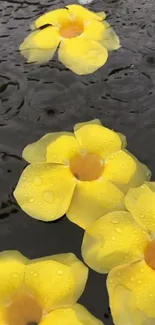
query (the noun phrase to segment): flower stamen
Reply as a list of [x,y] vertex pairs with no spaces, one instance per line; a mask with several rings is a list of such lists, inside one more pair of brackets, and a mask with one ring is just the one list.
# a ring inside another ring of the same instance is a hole
[[66,23],[61,26],[60,31],[60,35],[65,38],[69,38],[76,37],[82,34],[83,30],[84,30],[83,25],[81,22],[77,21],[70,21]]
[[104,167],[99,157],[95,154],[82,154],[74,157],[70,162],[70,169],[72,173],[78,180],[85,181],[92,181],[98,179],[102,174]]

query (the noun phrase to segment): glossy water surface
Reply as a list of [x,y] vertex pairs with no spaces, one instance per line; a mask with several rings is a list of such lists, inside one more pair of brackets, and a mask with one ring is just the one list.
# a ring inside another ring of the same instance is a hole
[[[83,232],[75,225],[69,222],[65,217],[55,223],[45,223],[33,220],[20,210],[12,196],[12,192],[23,169],[26,164],[21,157],[22,150],[25,145],[37,139],[49,131],[71,130],[75,122],[86,121],[96,117],[101,119],[103,124],[125,134],[128,139],[128,147],[137,157],[151,168],[155,177],[155,90],[155,48],[154,29],[155,5],[154,0],[94,0],[89,8],[95,11],[106,11],[108,20],[114,27],[121,39],[122,48],[118,51],[110,54],[108,63],[94,74],[89,76],[77,76],[68,70],[58,62],[56,58],[47,64],[40,66],[27,64],[18,52],[18,46],[29,31],[29,24],[39,15],[50,9],[61,7],[73,1],[69,0],[61,1],[57,0],[1,0],[0,5],[0,185],[0,250],[17,249],[29,257],[38,257],[54,253],[74,251],[80,258],[80,248]],[[112,324],[108,307],[108,301],[105,286],[105,277],[91,271],[85,294],[80,301],[93,313],[108,325]]]

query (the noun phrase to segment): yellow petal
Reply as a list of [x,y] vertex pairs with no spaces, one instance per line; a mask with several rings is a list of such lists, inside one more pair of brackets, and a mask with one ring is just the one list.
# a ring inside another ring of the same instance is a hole
[[27,146],[24,150],[22,155],[24,159],[30,163],[37,162],[46,162],[44,161],[55,163],[67,163],[69,159],[71,159],[74,155],[79,154],[79,149],[77,141],[74,136],[73,133],[69,132],[54,132],[56,133],[51,133],[47,134],[44,136],[39,140]]
[[[154,306],[155,296],[155,271],[148,266],[144,261],[139,262],[128,265],[122,266],[118,268],[115,268],[109,273],[107,282],[108,292],[109,292],[111,309],[115,320],[118,316],[119,310],[114,306],[119,302],[123,302],[122,295],[124,291],[129,290],[131,294],[130,299],[134,301],[134,308],[140,311],[145,313],[147,317],[155,317],[155,310]],[[128,311],[132,314],[132,309]],[[123,305],[121,308],[123,309]]]
[[69,220],[75,223],[81,227],[81,228],[86,229],[90,224],[103,215],[111,211],[116,210],[124,210],[124,195],[115,185],[111,183],[107,180],[101,178],[97,180],[89,182],[78,182],[73,196],[71,204],[66,214]]
[[127,143],[126,136],[121,133],[117,132],[117,133],[119,136],[121,140],[122,144],[122,149],[125,149],[127,145]]
[[54,310],[44,317],[41,322],[40,325],[47,325],[51,324],[62,325],[89,325],[103,325],[103,324],[100,320],[95,317],[85,308],[82,305],[76,304],[70,308],[67,308]]
[[142,226],[149,231],[155,232],[155,183],[153,182],[144,182],[146,183],[137,188],[129,190],[125,198],[125,203],[127,208],[130,212],[136,221]]
[[113,29],[110,25],[110,24],[105,21],[104,20],[103,25],[105,29],[104,28],[104,33],[102,39],[100,41],[103,46],[109,51],[116,50],[120,48],[121,46],[120,47],[120,42],[119,38]]
[[115,211],[105,215],[92,224],[86,229],[83,240],[82,247],[82,255],[85,262],[87,264],[94,270],[100,273],[106,273],[110,271],[113,267],[126,263],[136,261],[143,258],[144,249],[147,245],[149,241],[149,235],[143,231],[128,212],[122,211]]
[[58,27],[62,24],[70,19],[70,15],[68,10],[64,8],[60,8],[62,9],[57,9],[46,13],[42,15],[33,22],[31,26],[32,29],[39,28],[49,24],[53,25],[57,27]]
[[[56,255],[31,261],[31,263],[26,267],[25,276],[25,283],[28,289],[32,290],[33,293],[37,300],[46,312],[53,310],[51,309],[67,307],[75,303],[84,290],[88,275],[88,268],[79,260],[78,260],[74,254],[60,254],[60,258]],[[77,282],[77,275],[79,272],[79,278]]]
[[65,6],[69,9],[69,13],[71,14],[72,19],[77,19],[75,18],[82,20],[86,21],[84,22],[94,19],[101,21],[103,20],[103,17],[97,13],[91,11],[83,7],[83,6],[73,4],[71,5]]
[[33,32],[25,38],[24,42],[20,45],[19,49],[22,55],[27,59],[28,63],[36,62],[37,63],[42,63],[46,62],[52,58],[55,52],[60,41],[60,36],[58,32],[54,27],[50,26],[50,27],[45,28],[42,30]]
[[119,49],[120,47],[120,42],[118,37],[110,25],[106,22],[103,23],[99,21],[95,20],[91,20],[85,25],[84,30],[83,36],[87,38],[101,43],[108,51],[113,50]]
[[93,153],[99,155],[102,159],[106,158],[109,154],[113,153],[121,149],[122,145],[121,139],[117,133],[101,125],[91,124],[87,123],[81,127],[77,127],[76,124],[74,129],[75,135],[79,143],[80,147],[89,153]]
[[91,40],[87,40],[81,37],[82,38],[78,37],[77,38],[65,39],[61,42],[58,52],[58,56],[60,61],[68,68],[74,72],[79,75],[88,74],[92,73],[98,69],[106,63],[108,57],[108,53],[106,49],[101,44]]
[[98,14],[102,19],[103,21],[106,17],[106,13],[103,11],[101,12],[97,12],[97,16]]
[[120,150],[108,156],[105,161],[105,165],[103,175],[109,180],[116,184],[127,184],[130,182],[134,175],[136,171],[136,164],[133,158],[124,151],[122,150]]
[[5,251],[1,253],[0,254],[0,304],[2,304],[13,294],[15,290],[19,288],[22,283],[23,283],[24,279],[25,264],[27,263],[27,260],[23,255],[16,251]]
[[36,163],[28,166],[23,172],[18,183],[16,188],[14,192],[14,196],[22,209],[29,215],[36,219],[47,221],[51,221],[55,220],[59,218],[65,214],[70,204],[74,189],[76,184],[76,180],[71,173],[67,167],[58,165],[54,165],[47,163]]
[[74,128],[74,132],[78,130],[85,125],[89,125],[90,124],[95,125],[93,124],[102,126],[101,121],[98,119],[93,119],[95,120],[91,120],[86,122],[82,122],[75,124]]

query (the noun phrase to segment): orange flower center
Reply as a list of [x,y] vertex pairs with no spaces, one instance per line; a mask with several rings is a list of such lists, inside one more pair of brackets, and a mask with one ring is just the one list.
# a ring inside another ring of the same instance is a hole
[[154,240],[150,242],[146,248],[144,256],[145,256],[145,261],[154,271],[155,269],[155,240]]
[[97,179],[101,176],[104,167],[103,164],[98,156],[94,154],[82,154],[74,157],[70,162],[70,169],[73,174],[78,180],[85,181],[92,181]]
[[70,21],[66,23],[61,26],[60,31],[60,35],[65,38],[70,38],[79,36],[83,31],[83,24],[81,22],[77,21]]
[[39,323],[42,317],[42,309],[34,298],[30,295],[26,293],[18,293],[13,296],[12,300],[5,308],[5,312],[4,316],[5,318],[4,323],[8,324],[9,325],[35,325]]

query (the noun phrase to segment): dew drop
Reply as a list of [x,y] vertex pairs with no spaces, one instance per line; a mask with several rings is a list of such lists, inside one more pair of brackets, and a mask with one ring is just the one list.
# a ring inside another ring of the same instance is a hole
[[34,183],[34,185],[39,186],[42,184],[42,181],[40,177],[35,177],[33,181]]
[[116,239],[116,237],[114,236],[111,238],[114,242]]
[[123,231],[119,228],[115,228],[115,230],[117,233],[121,233]]
[[58,275],[62,275],[63,273],[64,272],[60,269],[58,269],[57,272]]
[[119,220],[115,218],[113,220],[112,218],[112,223],[115,224],[119,223]]
[[135,278],[133,277],[131,277],[131,282],[134,282]]
[[143,282],[140,280],[138,280],[138,284],[141,284]]
[[50,191],[45,191],[43,194],[43,196],[44,200],[48,202],[49,203],[53,202],[53,193]]
[[31,203],[35,200],[32,198],[30,198],[29,201]]
[[144,215],[140,215],[140,218],[144,218]]
[[38,275],[37,271],[36,273],[35,271],[33,274],[33,277],[37,277]]
[[18,278],[19,274],[17,273],[13,273],[13,277],[16,278]]

